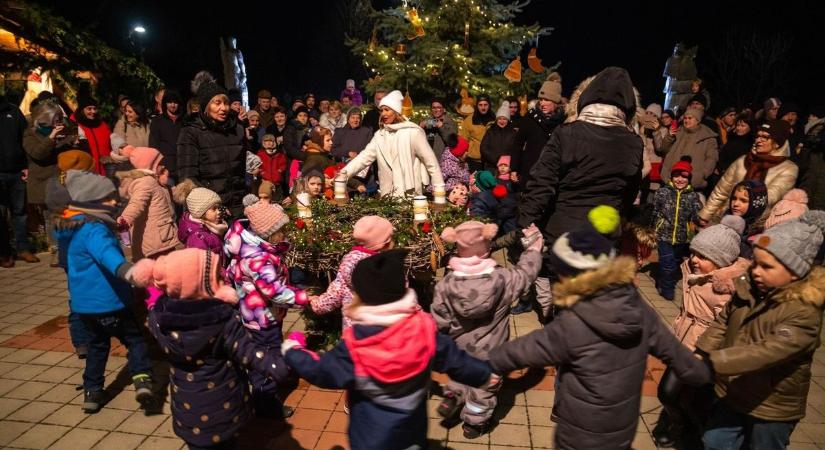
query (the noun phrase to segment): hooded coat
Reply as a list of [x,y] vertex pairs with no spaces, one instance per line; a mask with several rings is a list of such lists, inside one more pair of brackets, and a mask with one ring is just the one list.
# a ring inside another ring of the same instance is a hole
[[501,156],[507,155],[508,156],[512,155],[516,146],[516,130],[511,122],[507,122],[509,123],[503,128],[494,123],[489,127],[482,140],[480,146],[480,150],[482,161],[486,170],[490,170],[496,173],[498,160]]
[[121,216],[129,225],[132,240],[133,256],[134,262],[143,257],[152,257],[166,251],[171,250],[180,244],[177,236],[178,232],[177,226],[174,220],[174,210],[169,190],[161,183],[156,175],[136,169],[131,171],[116,173],[126,187],[127,193],[124,197],[128,198],[128,203]]
[[804,278],[762,296],[755,292],[749,275],[743,275],[735,280],[735,294],[697,343],[697,349],[708,354],[716,374],[715,390],[718,397],[734,410],[762,420],[775,421],[794,421],[805,417],[807,397],[811,382],[811,371],[814,352],[819,347],[825,296],[825,268],[817,266]]
[[[530,173],[532,178],[527,184],[520,207],[519,226],[526,229],[531,223],[544,224],[543,234],[549,247],[563,233],[587,223],[587,213],[596,206],[609,205],[623,211],[632,205],[641,181],[643,143],[640,137],[626,126],[602,126],[579,119],[556,128]],[[601,104],[615,106],[624,111],[628,121],[636,107],[635,95],[630,77],[624,69],[611,67],[598,74],[580,96],[578,106],[579,111],[590,105]],[[519,133],[524,130],[525,118]]]
[[350,177],[376,162],[378,166],[379,189],[383,196],[403,197],[409,193],[422,194],[422,185],[437,184],[444,184],[439,163],[428,143],[424,131],[417,125],[409,121],[386,125],[374,134],[373,138],[363,151],[343,168]]
[[[178,224],[178,238],[180,242],[184,244],[186,248],[197,248],[207,250],[221,255],[223,252],[223,234],[216,233],[217,230],[210,229],[203,220],[199,221],[191,217],[190,212],[184,211]],[[223,223],[223,233],[225,233],[227,225]]]
[[696,190],[703,190],[707,185],[707,180],[715,170],[719,155],[717,139],[717,134],[705,125],[700,124],[693,130],[682,127],[674,137],[669,137],[664,140],[662,150],[665,155],[661,170],[662,180],[670,180],[671,167],[684,156],[691,156],[693,169],[691,180],[691,184]]
[[506,343],[490,353],[490,364],[497,373],[505,373],[518,368],[555,366],[559,368],[554,414],[558,417],[555,438],[555,449],[578,449],[625,450],[630,448],[636,434],[641,396],[641,387],[645,377],[647,355],[651,354],[667,363],[685,383],[692,384],[708,383],[713,378],[709,367],[681,345],[652,308],[642,299],[633,283],[635,276],[635,261],[622,256],[595,270],[585,272],[556,284],[554,288],[555,303],[563,309],[550,324],[521,338]]

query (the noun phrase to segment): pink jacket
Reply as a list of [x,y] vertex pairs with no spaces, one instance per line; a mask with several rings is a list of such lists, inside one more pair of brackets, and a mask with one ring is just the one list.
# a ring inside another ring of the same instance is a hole
[[[319,296],[312,298],[310,302],[312,310],[317,314],[326,314],[340,308],[342,309],[348,306],[352,302],[351,283],[352,273],[357,263],[366,258],[377,253],[362,247],[356,246],[342,258],[336,277],[330,284],[325,292]],[[349,328],[352,324],[350,318],[343,316],[342,330]]]
[[731,266],[718,269],[708,274],[702,275],[692,274],[689,267],[689,261],[685,261],[681,266],[683,277],[683,306],[679,315],[675,320],[673,327],[677,338],[690,349],[694,350],[698,339],[712,323],[735,293],[734,280],[745,273],[750,265],[750,261],[739,257]]
[[152,257],[174,248],[179,245],[177,225],[174,220],[173,207],[169,191],[158,179],[154,174],[135,169],[127,172],[120,172],[116,175],[122,179],[122,185],[126,186],[123,193],[128,200],[128,204],[121,215],[121,219],[128,223],[131,235],[133,257],[135,261],[143,257]]

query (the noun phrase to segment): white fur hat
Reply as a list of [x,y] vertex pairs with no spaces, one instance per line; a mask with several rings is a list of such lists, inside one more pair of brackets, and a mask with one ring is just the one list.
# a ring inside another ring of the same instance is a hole
[[379,109],[382,106],[386,106],[394,111],[399,114],[401,114],[402,107],[402,103],[404,96],[399,90],[393,90],[385,96],[382,99],[379,105]]
[[508,119],[509,120],[511,119],[510,112],[510,102],[506,100],[503,100],[499,108],[496,113],[496,118],[500,117],[504,117]]

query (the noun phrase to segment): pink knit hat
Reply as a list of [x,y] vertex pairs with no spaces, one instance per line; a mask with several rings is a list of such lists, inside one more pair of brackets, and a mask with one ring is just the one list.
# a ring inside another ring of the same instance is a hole
[[148,147],[135,147],[127,144],[121,151],[121,155],[128,157],[130,162],[135,168],[156,171],[158,166],[163,158],[163,155],[156,149]]
[[808,197],[806,192],[801,189],[792,189],[784,195],[782,200],[776,203],[766,220],[765,229],[768,229],[780,223],[795,219],[799,217],[809,210],[808,205]]
[[379,216],[364,216],[355,223],[353,230],[353,238],[362,246],[370,250],[378,250],[384,247],[390,242],[394,230],[392,224],[386,219]]
[[132,274],[135,284],[140,287],[154,286],[162,290],[169,296],[173,298],[195,300],[216,298],[232,304],[237,303],[238,298],[235,290],[228,286],[219,283],[220,278],[219,273],[221,266],[220,256],[216,253],[202,249],[191,248],[172,252],[154,260],[147,258],[139,260],[132,269]]
[[441,238],[448,243],[456,243],[458,248],[458,253],[459,257],[469,257],[473,256],[484,257],[488,256],[493,238],[496,236],[499,227],[495,224],[486,224],[476,221],[467,221],[454,228],[450,227],[445,228],[441,234]]
[[261,238],[266,239],[283,227],[289,220],[289,218],[280,205],[262,201],[256,201],[249,205],[249,201],[254,195],[247,195],[244,199],[244,204],[248,206],[244,209],[244,213],[249,220],[252,230]]
[[511,162],[511,156],[509,155],[504,155],[500,156],[497,162],[497,166],[500,165],[505,164],[509,166]]

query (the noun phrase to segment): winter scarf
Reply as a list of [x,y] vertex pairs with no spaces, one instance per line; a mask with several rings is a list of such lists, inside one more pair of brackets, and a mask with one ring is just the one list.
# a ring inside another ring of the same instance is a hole
[[621,126],[626,127],[626,115],[621,109],[613,105],[595,103],[585,106],[579,113],[578,120],[593,124],[598,126],[605,127]]
[[367,305],[360,302],[356,301],[344,308],[344,315],[351,320],[352,325],[375,325],[389,327],[421,310],[414,290],[408,289],[406,294],[399,300],[389,303],[378,305]]
[[764,182],[766,178],[768,170],[788,160],[787,156],[764,155],[751,151],[746,156],[744,164],[747,171],[745,177],[746,180],[758,180]]
[[452,270],[456,276],[469,276],[489,274],[493,272],[497,264],[493,259],[487,258],[481,258],[477,256],[472,256],[464,258],[458,257],[453,257],[449,260],[448,267]]

